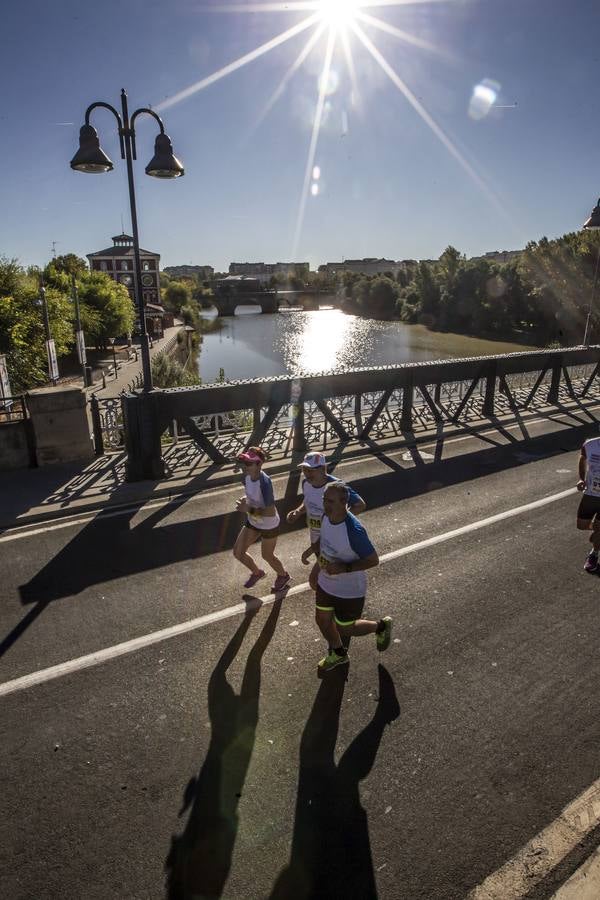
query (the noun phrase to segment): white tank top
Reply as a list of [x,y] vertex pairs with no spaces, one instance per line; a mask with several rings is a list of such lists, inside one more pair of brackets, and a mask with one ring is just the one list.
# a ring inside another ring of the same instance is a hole
[[600,437],[596,437],[585,441],[584,445],[586,457],[586,463],[585,494],[600,498]]

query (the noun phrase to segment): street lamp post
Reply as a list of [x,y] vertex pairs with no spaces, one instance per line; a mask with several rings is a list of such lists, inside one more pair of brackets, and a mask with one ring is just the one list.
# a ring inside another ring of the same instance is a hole
[[[585,328],[583,342],[585,346],[589,346],[589,336],[591,329],[591,319],[599,271],[600,261],[600,243],[599,243],[597,256],[592,290]],[[600,199],[599,199],[590,216],[583,225],[582,228],[588,230],[600,230]]]
[[121,114],[111,105],[104,102],[93,102],[85,112],[85,123],[80,130],[80,147],[69,165],[75,170],[88,173],[103,173],[113,170],[113,163],[101,148],[97,132],[90,123],[90,115],[95,108],[106,108],[116,117],[120,142],[121,158],[126,160],[133,239],[134,259],[134,293],[140,324],[140,341],[142,358],[143,386],[145,392],[151,391],[153,386],[141,278],[141,269],[134,181],[132,161],[136,159],[135,120],[140,114],[147,114],[157,121],[160,131],[155,140],[155,154],[145,170],[146,174],[160,178],[175,178],[184,175],[184,167],[174,155],[170,138],[165,133],[162,119],[150,108],[139,108],[129,117],[126,92],[123,88],[121,92]]
[[117,378],[117,365],[115,345],[115,341],[116,341],[115,337],[110,337],[109,340],[112,348],[113,358],[113,367],[114,371],[115,379]]
[[39,297],[36,302],[41,309],[44,328],[49,377],[52,384],[56,385],[59,376],[56,356],[55,345],[51,333],[48,309],[45,288],[42,277],[40,280]]
[[81,323],[80,308],[77,285],[75,277],[73,274],[71,279],[72,287],[72,295],[75,309],[76,327],[76,346],[78,359],[82,368],[83,386],[88,387],[87,358],[86,353],[85,340]]
[[86,109],[84,125],[80,128],[80,146],[70,164],[74,170],[90,173],[103,173],[113,170],[113,163],[101,148],[97,132],[90,123],[90,115],[97,107],[109,110],[117,120],[121,154],[121,158],[126,160],[133,239],[134,261],[134,295],[139,318],[143,379],[143,392],[134,403],[129,403],[127,415],[126,441],[128,454],[126,476],[129,481],[161,478],[164,474],[164,463],[162,459],[157,409],[154,401],[148,336],[142,290],[141,269],[133,168],[132,162],[136,159],[135,121],[140,114],[150,115],[158,124],[160,130],[155,139],[154,156],[145,169],[146,174],[158,178],[175,178],[184,175],[184,169],[180,161],[174,156],[171,141],[165,132],[161,118],[150,108],[139,108],[129,117],[126,91],[121,90],[121,114],[111,105],[104,102],[94,102]]

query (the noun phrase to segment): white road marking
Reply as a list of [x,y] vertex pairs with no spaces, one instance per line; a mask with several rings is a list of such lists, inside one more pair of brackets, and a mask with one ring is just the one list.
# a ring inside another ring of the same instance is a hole
[[[584,837],[600,824],[600,778],[570,804],[565,807],[557,818],[531,840],[510,860],[469,893],[466,900],[521,900],[530,894],[533,888],[551,873],[579,843]],[[557,897],[583,898],[581,893],[562,893],[566,885],[558,892]],[[597,898],[599,893],[589,895]]]
[[[53,521],[46,525],[39,523],[12,527],[0,533],[0,543],[21,539],[57,530],[86,524],[96,519],[103,519],[134,514],[142,514],[147,511],[171,505],[175,506],[212,499],[216,494],[226,494],[238,492],[241,486],[237,484],[231,486],[209,487],[194,494],[180,494],[151,500],[143,505],[135,504],[112,510],[95,509],[84,513],[78,518],[76,512],[70,517],[61,517],[59,522]],[[457,443],[472,440],[499,433],[499,429],[492,427],[483,431],[449,438],[444,441],[444,447]],[[364,464],[366,460],[365,455],[358,458],[342,461],[335,466],[336,471],[349,467]],[[436,449],[437,441],[418,443],[413,447],[416,453],[428,458],[429,454],[420,452],[427,448]],[[403,448],[385,454],[389,459],[411,457],[410,451]],[[289,473],[272,475],[272,480],[275,484],[289,480]],[[516,430],[520,428],[519,422],[503,425],[503,431]],[[544,417],[524,421],[529,426],[547,421]],[[567,413],[560,413],[555,419],[573,418]],[[498,445],[508,449],[510,444]],[[594,406],[586,410],[594,410],[600,407]]]
[[[76,672],[142,649],[165,640],[190,632],[244,612],[248,608],[244,602],[170,627],[135,638],[130,640],[0,684],[0,697]],[[575,487],[468,524],[444,533],[398,549],[381,556],[380,563],[386,563],[406,555],[447,541],[566,498],[577,492]],[[292,587],[287,593],[287,597],[298,594],[310,589],[307,582]],[[275,595],[268,594],[260,599],[263,605],[274,603]]]

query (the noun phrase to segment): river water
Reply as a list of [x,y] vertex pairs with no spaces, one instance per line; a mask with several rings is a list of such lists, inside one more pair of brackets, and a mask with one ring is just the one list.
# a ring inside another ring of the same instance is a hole
[[323,309],[316,311],[288,310],[274,314],[244,313],[220,319],[221,329],[204,336],[199,357],[199,372],[204,384],[218,380],[220,368],[224,370],[225,379],[230,380],[287,374],[311,374],[342,371],[354,367],[521,352],[535,347],[430,331],[423,326],[373,320],[346,314],[337,309]]

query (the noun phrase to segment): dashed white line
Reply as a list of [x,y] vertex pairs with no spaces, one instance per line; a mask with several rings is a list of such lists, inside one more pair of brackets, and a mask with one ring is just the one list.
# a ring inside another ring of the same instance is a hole
[[[63,676],[82,670],[145,648],[160,642],[207,626],[214,623],[245,612],[248,607],[244,602],[206,615],[154,632],[124,642],[32,673],[0,684],[0,697],[15,693]],[[380,563],[384,564],[411,553],[442,543],[513,517],[567,498],[576,492],[575,488],[569,489],[505,511],[387,553],[380,557]],[[288,596],[301,593],[309,589],[308,582],[294,586],[288,593]],[[274,603],[275,597],[272,593],[260,598],[263,605]]]

